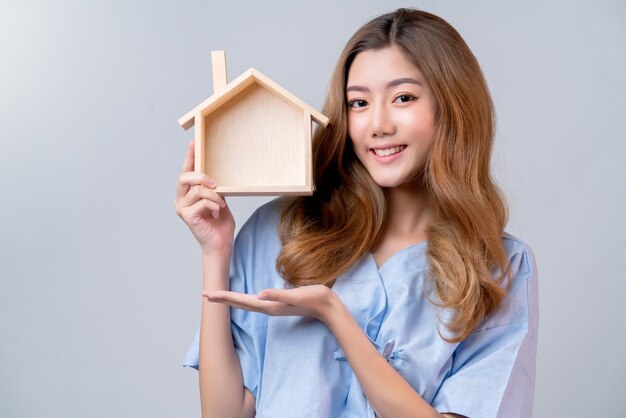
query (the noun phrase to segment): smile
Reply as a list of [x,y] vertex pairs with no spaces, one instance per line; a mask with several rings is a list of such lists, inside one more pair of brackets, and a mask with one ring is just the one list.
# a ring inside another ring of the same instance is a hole
[[405,145],[399,145],[401,146],[397,146],[383,149],[372,149],[373,152],[378,156],[384,157],[396,154],[404,150],[407,146]]

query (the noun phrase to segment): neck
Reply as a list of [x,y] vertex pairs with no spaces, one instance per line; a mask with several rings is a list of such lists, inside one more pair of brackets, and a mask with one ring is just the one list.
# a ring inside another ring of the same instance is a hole
[[425,231],[432,220],[432,213],[430,200],[427,192],[423,186],[414,182],[405,184],[397,187],[387,189],[388,211],[388,222],[385,235],[389,237],[395,237],[408,239],[414,241],[421,241],[426,239]]

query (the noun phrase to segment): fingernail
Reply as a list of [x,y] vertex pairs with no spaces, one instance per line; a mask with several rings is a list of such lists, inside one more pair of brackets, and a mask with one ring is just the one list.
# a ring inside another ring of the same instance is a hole
[[209,179],[208,182],[208,183],[210,186],[214,186],[216,184],[214,180],[213,179]]
[[212,215],[215,219],[219,219],[219,211],[214,211],[213,210]]
[[221,202],[220,205],[223,209],[226,205],[226,203],[225,202]]

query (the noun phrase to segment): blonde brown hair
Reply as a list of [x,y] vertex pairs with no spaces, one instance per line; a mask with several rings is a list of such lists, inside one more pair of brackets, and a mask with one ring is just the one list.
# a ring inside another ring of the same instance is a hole
[[447,339],[454,343],[467,337],[484,317],[496,309],[507,292],[501,286],[507,276],[508,258],[502,242],[503,229],[508,219],[505,201],[491,177],[489,168],[494,134],[494,111],[488,88],[477,60],[456,30],[440,17],[418,10],[400,9],[369,21],[355,33],[344,48],[331,79],[323,112],[330,118],[330,125],[324,130],[317,130],[313,141],[314,181],[316,190],[313,196],[294,198],[282,211],[280,233],[283,246],[276,267],[285,280],[296,286],[315,284],[333,285],[336,279],[375,246],[384,233],[387,204],[384,191],[374,181],[354,153],[347,131],[346,80],[351,63],[359,52],[397,46],[421,72],[436,98],[434,142],[423,173],[423,181],[432,204],[433,220],[427,229],[429,276],[438,300],[431,300],[436,306],[453,309],[454,314],[445,324],[454,337]]

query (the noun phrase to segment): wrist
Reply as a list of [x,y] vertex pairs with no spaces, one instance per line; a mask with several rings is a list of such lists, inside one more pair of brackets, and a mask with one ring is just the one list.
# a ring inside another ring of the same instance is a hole
[[227,257],[229,260],[232,252],[232,244],[229,245],[225,245],[217,248],[213,247],[209,247],[201,246],[201,251],[203,258],[207,258],[214,259]]
[[331,289],[329,298],[327,302],[327,306],[320,320],[333,332],[339,322],[341,322],[344,315],[349,314],[347,309],[337,294]]
[[230,274],[230,265],[231,251],[229,250],[219,251],[213,250],[208,252],[203,251],[202,259],[204,274],[204,290],[213,289],[211,290],[221,289],[226,290],[229,288]]

